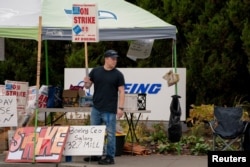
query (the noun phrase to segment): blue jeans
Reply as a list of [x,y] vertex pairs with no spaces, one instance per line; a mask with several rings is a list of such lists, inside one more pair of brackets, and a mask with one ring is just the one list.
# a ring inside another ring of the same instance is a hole
[[114,158],[115,157],[116,145],[116,114],[108,112],[102,111],[97,110],[96,108],[92,107],[91,115],[90,119],[91,123],[91,125],[106,125],[107,139],[107,151],[106,149],[107,156]]

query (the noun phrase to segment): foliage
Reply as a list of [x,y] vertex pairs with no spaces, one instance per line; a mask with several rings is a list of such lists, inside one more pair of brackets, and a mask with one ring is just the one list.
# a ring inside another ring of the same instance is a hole
[[249,116],[250,112],[250,102],[249,102],[245,100],[244,101],[244,97],[236,97],[234,102],[234,106],[237,106],[242,107],[243,111],[243,121],[250,121],[250,114]]
[[173,143],[167,142],[165,143],[159,143],[159,145],[157,147],[159,153],[163,154],[170,153],[170,154],[172,153],[176,154],[177,150],[178,152],[177,148],[180,146],[178,144],[180,143]]
[[205,155],[210,149],[211,151],[211,144],[206,141],[205,140],[203,137],[197,137],[193,135],[188,136],[188,135],[184,136],[183,136],[180,142],[172,143],[168,141],[162,142],[158,144],[157,148],[159,153],[166,154],[177,154],[178,152],[178,148],[180,145],[180,151],[182,154],[201,155]]
[[166,128],[163,123],[159,123],[157,124],[153,124],[152,127],[150,134],[152,141],[159,142],[164,142],[167,137]]
[[160,123],[156,123],[147,129],[148,128],[142,128],[147,132],[143,134],[148,136],[143,136],[145,137],[140,136],[141,140],[140,139],[140,144],[145,145],[149,148],[150,148],[152,153],[171,154],[186,154],[199,155],[203,155],[207,153],[211,148],[211,143],[203,137],[199,135],[186,133],[184,134],[179,142],[170,142],[168,139],[166,126],[161,122]]
[[[214,119],[214,105],[205,105],[203,104],[199,106],[192,105],[192,109],[190,109],[190,114],[188,118],[186,120],[187,124],[190,125],[191,133],[192,135],[199,136],[206,136],[210,135],[210,128],[207,128],[208,124],[207,125],[207,121],[210,121]],[[242,120],[245,121],[249,121],[250,119],[249,115],[250,111],[250,104],[246,101],[241,101],[242,98],[239,98],[239,100],[236,96],[234,105],[232,106],[239,106],[243,108],[243,113]]]
[[202,141],[197,142],[193,148],[191,148],[191,154],[194,155],[201,155],[199,154],[203,155],[206,155],[209,150],[211,150],[209,145],[205,143],[202,142],[205,140],[200,140]]
[[205,105],[203,104],[199,106],[191,105],[192,107],[192,109],[190,109],[189,116],[186,121],[189,122],[191,122],[192,125],[197,124],[203,123],[205,121],[209,121],[213,119],[213,115],[214,105]]
[[202,155],[206,154],[210,149],[211,151],[211,147],[210,144],[203,138],[205,137],[199,137],[192,135],[187,136],[189,135],[182,137],[182,142],[184,146],[185,144],[185,148],[189,148],[190,150],[190,154],[195,155]]

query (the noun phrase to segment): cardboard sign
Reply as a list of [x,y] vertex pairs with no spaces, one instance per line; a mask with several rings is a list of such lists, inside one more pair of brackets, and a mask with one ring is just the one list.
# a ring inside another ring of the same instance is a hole
[[25,115],[27,114],[25,110],[27,101],[28,93],[29,84],[28,82],[14,81],[6,80],[5,83],[5,95],[8,96],[16,96],[17,100],[17,106],[18,116]]
[[149,57],[150,56],[154,41],[153,39],[145,39],[147,40],[133,41],[131,43],[129,49],[127,53],[127,57],[135,61],[137,60],[135,59],[144,59]]
[[5,95],[5,85],[0,85],[0,96],[1,96]]
[[98,18],[98,12],[97,5],[95,4],[73,4],[72,11],[73,16],[72,37],[72,42],[98,42],[99,40]]
[[70,126],[69,135],[65,146],[64,155],[101,155],[103,154],[104,140],[105,130],[106,126],[102,125],[98,126]]
[[17,103],[16,96],[0,96],[0,127],[16,127],[17,125]]
[[[69,126],[56,126],[52,127],[37,127],[35,130],[35,127],[26,127],[18,128],[15,133],[13,137],[10,141],[10,147],[5,161],[8,162],[33,162],[33,158],[34,158],[36,162],[60,162],[65,144],[68,134]],[[34,144],[36,144],[36,147],[34,147]],[[33,142],[36,141],[36,143]]]

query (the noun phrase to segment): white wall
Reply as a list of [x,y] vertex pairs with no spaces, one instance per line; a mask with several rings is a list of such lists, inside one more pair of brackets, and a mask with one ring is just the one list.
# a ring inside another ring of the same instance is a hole
[[[150,120],[165,121],[169,121],[170,111],[170,104],[172,100],[171,96],[175,94],[175,86],[168,87],[166,80],[162,78],[171,68],[118,68],[124,75],[126,84],[125,89],[126,93],[147,93],[146,104],[146,109],[151,111],[151,113],[147,113],[142,114],[141,119],[145,120],[146,119]],[[83,85],[82,81],[85,76],[85,68],[65,68],[64,79],[65,79],[64,84],[64,89],[69,89],[70,85],[77,85],[80,83],[81,87]],[[177,72],[180,76],[180,80],[177,87],[178,93],[181,96],[180,101],[182,112],[181,120],[184,121],[186,118],[186,68],[178,68]],[[91,88],[90,93],[93,94],[93,90]],[[140,84],[141,90],[139,87]]]

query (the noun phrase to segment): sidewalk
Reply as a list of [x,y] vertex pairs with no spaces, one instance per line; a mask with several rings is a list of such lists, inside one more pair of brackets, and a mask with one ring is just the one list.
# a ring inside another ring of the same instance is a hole
[[[125,167],[153,167],[151,166],[160,167],[207,167],[207,156],[202,156],[180,155],[165,155],[154,154],[150,155],[142,156],[137,156],[127,155],[117,156],[115,159],[115,165],[109,165],[107,166]],[[105,166],[107,165],[98,165],[97,162],[84,162],[82,156],[75,156],[72,158],[72,162],[65,162],[64,156],[61,163],[57,163],[8,163],[4,162],[5,156],[6,155],[0,154],[0,166],[3,167],[57,167],[96,167]]]

